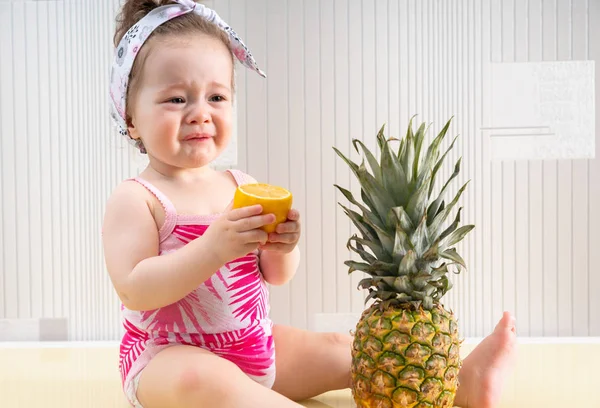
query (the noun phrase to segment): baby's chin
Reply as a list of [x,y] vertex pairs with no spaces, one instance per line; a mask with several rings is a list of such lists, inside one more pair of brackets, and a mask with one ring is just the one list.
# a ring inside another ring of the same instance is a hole
[[218,156],[214,154],[191,154],[188,155],[180,161],[181,166],[185,168],[192,169],[198,169],[206,167],[211,165],[217,160]]

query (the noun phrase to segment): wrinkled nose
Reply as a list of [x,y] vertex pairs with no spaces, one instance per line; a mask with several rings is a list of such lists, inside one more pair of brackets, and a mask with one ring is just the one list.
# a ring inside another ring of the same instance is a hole
[[204,103],[198,103],[193,106],[192,110],[189,115],[188,120],[189,123],[192,124],[209,123],[211,121],[210,108]]

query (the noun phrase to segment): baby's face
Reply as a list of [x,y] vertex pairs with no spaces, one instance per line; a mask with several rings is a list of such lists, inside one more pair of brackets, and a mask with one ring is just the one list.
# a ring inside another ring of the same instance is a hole
[[182,39],[160,39],[151,43],[141,74],[138,91],[133,95],[130,134],[135,138],[141,138],[148,153],[150,160],[161,166],[166,172],[169,168],[195,168],[204,166],[216,159],[226,147],[231,137],[233,92],[232,87],[233,64],[230,50],[220,40],[199,34]]

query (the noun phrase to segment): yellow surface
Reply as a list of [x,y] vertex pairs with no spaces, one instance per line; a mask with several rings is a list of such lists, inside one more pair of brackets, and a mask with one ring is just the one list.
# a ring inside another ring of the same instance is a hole
[[[122,394],[117,366],[118,347],[30,348],[3,348],[0,342],[0,407],[5,408],[37,407],[56,408],[129,408]],[[597,391],[600,384],[600,378],[597,373],[600,362],[600,344],[520,344],[516,372],[507,380],[501,408],[546,408],[571,407],[594,408],[600,407],[600,395]],[[354,408],[349,391],[327,393],[302,404],[307,408]],[[472,346],[463,345],[463,356],[467,355]]]
[[274,223],[267,225],[262,228],[267,232],[274,232],[277,225],[287,220],[287,216],[291,208],[293,199],[292,194],[287,190],[281,187],[262,183],[253,183],[239,186],[236,191],[233,202],[233,208],[239,208],[259,204],[263,206],[263,213],[268,214],[272,213],[277,217]]

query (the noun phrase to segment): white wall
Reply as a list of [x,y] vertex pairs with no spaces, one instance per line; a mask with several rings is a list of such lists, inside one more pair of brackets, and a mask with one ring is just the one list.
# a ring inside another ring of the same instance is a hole
[[[355,289],[360,276],[347,277],[345,242],[352,232],[349,222],[336,203],[346,201],[334,190],[333,183],[358,188],[345,165],[333,154],[332,145],[350,155],[350,138],[359,138],[373,148],[376,131],[385,121],[391,135],[402,135],[412,114],[432,124],[431,132],[437,132],[450,115],[456,115],[451,134],[463,134],[448,161],[445,176],[460,154],[463,158],[462,180],[473,179],[463,200],[465,222],[474,222],[477,227],[462,249],[470,270],[454,278],[456,288],[444,299],[459,315],[464,336],[478,336],[489,332],[504,308],[517,314],[519,333],[524,336],[600,336],[600,299],[591,295],[600,288],[599,262],[600,220],[595,208],[600,208],[599,159],[490,160],[491,129],[508,125],[497,118],[493,88],[499,62],[600,61],[600,3],[594,0],[420,0],[381,1],[369,0],[215,0],[210,2],[244,39],[269,77],[267,82],[247,70],[238,70],[238,166],[261,180],[290,187],[303,217],[302,262],[297,277],[287,286],[272,289],[273,319],[300,327],[313,327],[315,313],[361,312],[363,295]],[[118,181],[133,174],[140,163],[112,130],[107,111],[106,93],[115,2],[39,1],[0,2],[0,319],[68,317],[71,340],[118,339],[118,303],[103,266],[100,229],[105,200]],[[546,132],[571,133],[533,119]],[[598,68],[595,72],[595,113],[599,110]],[[530,110],[528,98],[511,101]],[[562,79],[557,84],[569,88],[575,85]],[[589,120],[578,134],[591,130]],[[527,123],[507,124],[522,129]],[[598,130],[594,147],[598,158]],[[570,112],[583,107],[570,104]]]

